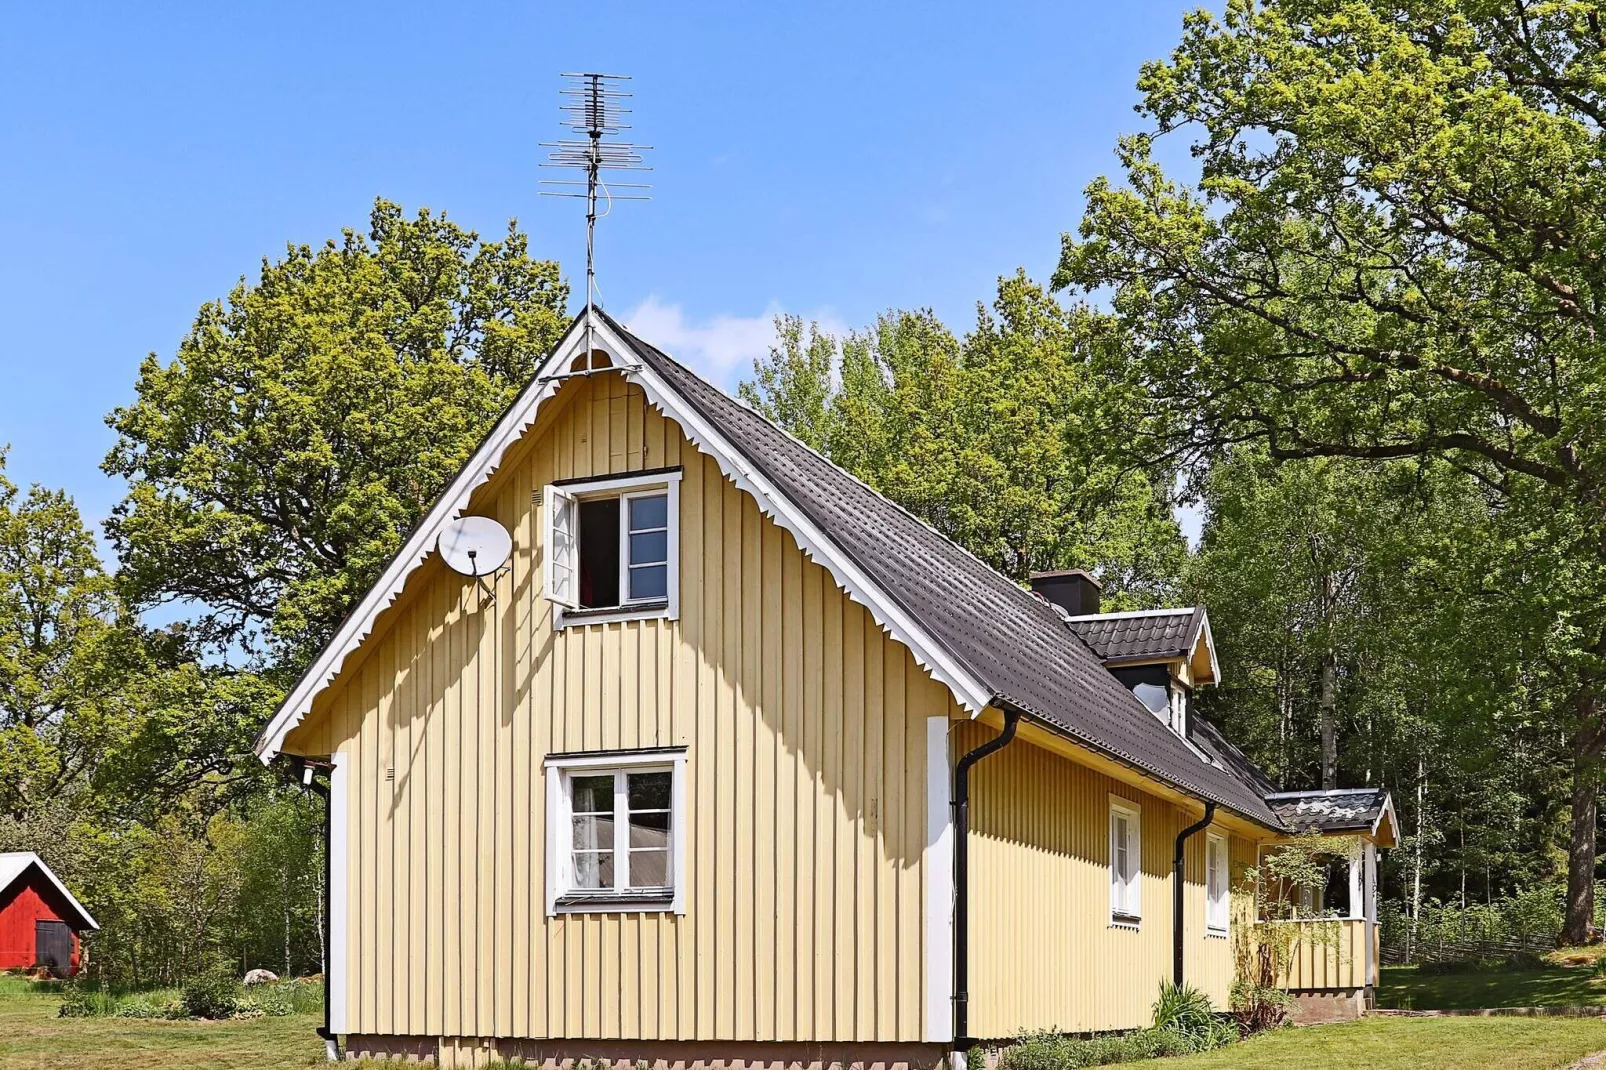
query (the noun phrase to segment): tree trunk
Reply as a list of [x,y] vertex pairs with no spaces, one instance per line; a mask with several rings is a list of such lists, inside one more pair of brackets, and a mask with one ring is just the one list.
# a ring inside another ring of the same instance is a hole
[[1320,694],[1321,762],[1321,785],[1323,790],[1331,791],[1338,787],[1336,724],[1336,679],[1337,657],[1336,650],[1329,646],[1324,652],[1321,667]]
[[1600,770],[1599,744],[1594,741],[1595,734],[1587,725],[1581,727],[1575,743],[1568,864],[1568,887],[1563,942],[1568,945],[1577,946],[1589,943],[1594,936],[1594,879],[1597,848],[1597,804]]
[[1413,851],[1413,879],[1411,917],[1407,954],[1407,963],[1413,962],[1421,903],[1421,889],[1423,852],[1422,848],[1424,821],[1426,776],[1424,760],[1419,749],[1419,758],[1417,774],[1415,828]]

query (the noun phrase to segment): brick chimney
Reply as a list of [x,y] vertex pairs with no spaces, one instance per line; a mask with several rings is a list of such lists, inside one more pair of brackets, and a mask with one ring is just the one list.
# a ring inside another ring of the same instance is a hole
[[1057,571],[1035,572],[1030,575],[1031,590],[1064,610],[1069,616],[1079,616],[1099,613],[1100,603],[1100,585],[1087,571],[1079,569]]

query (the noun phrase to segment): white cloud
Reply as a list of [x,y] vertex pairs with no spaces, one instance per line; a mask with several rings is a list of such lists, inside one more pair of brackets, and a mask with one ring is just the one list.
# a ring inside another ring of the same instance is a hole
[[[720,313],[699,322],[689,320],[680,304],[667,302],[654,294],[649,296],[622,318],[625,325],[634,333],[678,359],[708,379],[730,389],[742,378],[751,377],[752,361],[767,354],[775,339],[774,318],[786,311],[773,301],[760,314],[749,316]],[[816,312],[802,318],[818,322],[823,330],[840,338],[848,332],[845,324],[828,312]]]

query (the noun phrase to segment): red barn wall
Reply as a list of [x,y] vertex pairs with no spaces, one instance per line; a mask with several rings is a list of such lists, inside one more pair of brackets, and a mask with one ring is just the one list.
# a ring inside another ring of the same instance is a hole
[[[36,921],[64,921],[71,927],[76,926],[76,918],[63,910],[59,894],[36,869],[31,869],[0,896],[0,970],[25,969],[36,963],[35,926]],[[81,950],[78,935],[74,928],[71,972],[76,973],[80,963]]]

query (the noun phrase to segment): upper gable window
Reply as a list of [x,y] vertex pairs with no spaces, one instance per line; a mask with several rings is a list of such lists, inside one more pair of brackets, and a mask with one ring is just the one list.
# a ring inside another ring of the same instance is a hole
[[678,616],[678,490],[681,473],[678,469],[593,480],[566,481],[548,486],[542,496],[546,503],[544,595],[560,607],[558,624],[650,617]]

